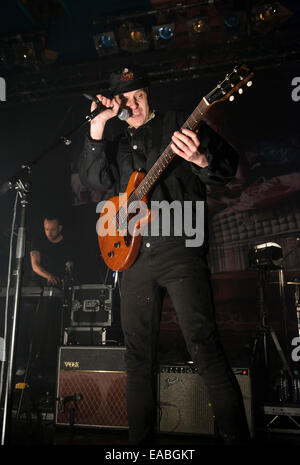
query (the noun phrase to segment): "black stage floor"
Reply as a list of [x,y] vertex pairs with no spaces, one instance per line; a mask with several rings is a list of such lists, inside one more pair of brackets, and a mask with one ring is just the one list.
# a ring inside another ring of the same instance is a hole
[[132,463],[149,463],[153,462],[164,463],[184,463],[188,461],[199,464],[214,459],[223,461],[228,459],[232,463],[243,463],[246,458],[248,463],[270,461],[287,458],[293,458],[300,444],[300,436],[292,424],[284,425],[294,428],[294,432],[258,431],[250,443],[244,446],[225,446],[215,437],[207,437],[199,435],[177,434],[159,434],[155,443],[142,448],[130,446],[128,442],[128,430],[114,430],[102,428],[88,428],[84,427],[55,425],[53,420],[45,418],[40,422],[23,420],[13,421],[9,431],[7,445],[2,448],[8,457],[22,458],[27,457],[37,461],[41,459],[75,461],[83,465],[88,461],[96,460],[102,464],[119,463],[123,464]]
[[[54,419],[47,418],[47,413],[41,420],[20,418],[18,420],[14,418],[5,425],[6,438],[5,445],[10,446],[100,446],[105,452],[120,450],[132,450],[128,440],[128,429],[122,429],[57,425]],[[265,426],[259,425],[255,431],[250,443],[245,446],[249,448],[264,447],[268,448],[281,447],[295,447],[300,446],[300,428],[295,422],[299,423],[297,418],[273,415],[266,418]],[[147,445],[148,449],[161,450],[168,448],[175,450],[181,450],[190,449],[199,450],[206,447],[215,447],[224,449],[224,445],[217,436],[212,436],[193,434],[166,434],[159,432],[154,444]]]

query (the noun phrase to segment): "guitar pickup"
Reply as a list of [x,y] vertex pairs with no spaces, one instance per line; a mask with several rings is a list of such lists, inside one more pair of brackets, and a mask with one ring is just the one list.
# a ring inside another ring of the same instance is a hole
[[118,242],[114,244],[115,249],[116,248],[120,248],[121,244],[122,243]]

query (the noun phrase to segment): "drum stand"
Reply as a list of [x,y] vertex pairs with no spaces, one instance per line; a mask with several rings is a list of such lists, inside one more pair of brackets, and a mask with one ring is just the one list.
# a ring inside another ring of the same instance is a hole
[[269,314],[268,307],[266,301],[265,295],[266,291],[266,284],[268,271],[268,267],[264,266],[259,266],[259,297],[260,319],[260,324],[256,336],[254,340],[252,349],[251,354],[251,365],[252,367],[257,356],[257,354],[260,344],[263,348],[263,353],[264,365],[267,371],[269,368],[269,343],[270,339],[272,339],[283,366],[292,380],[293,375],[292,371],[288,363],[284,353],[274,330],[269,323]]
[[295,302],[296,314],[297,322],[298,336],[300,336],[300,283],[298,279],[296,278],[294,281],[290,282],[287,283],[287,284],[296,286],[295,287],[295,291],[294,294]]

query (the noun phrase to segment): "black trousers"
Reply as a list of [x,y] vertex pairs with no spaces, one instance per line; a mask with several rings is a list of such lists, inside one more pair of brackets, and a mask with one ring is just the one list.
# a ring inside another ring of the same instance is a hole
[[207,386],[220,436],[229,441],[238,441],[248,438],[248,428],[241,394],[239,386],[228,362],[221,343],[215,321],[215,315],[209,270],[205,255],[200,249],[184,247],[184,243],[166,242],[162,244],[143,248],[137,260],[132,267],[123,272],[121,291],[121,317],[126,349],[127,385],[126,392],[130,442],[135,445],[142,442],[155,430],[156,414],[156,399],[155,364],[162,306],[163,289],[168,292],[178,317],[188,350],[194,363]]

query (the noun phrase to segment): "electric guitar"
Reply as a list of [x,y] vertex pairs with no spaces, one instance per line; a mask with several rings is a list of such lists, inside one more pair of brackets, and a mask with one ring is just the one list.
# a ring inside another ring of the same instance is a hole
[[[147,195],[171,162],[175,155],[171,149],[170,143],[154,164],[147,174],[136,171],[132,172],[126,191],[118,196],[113,197],[104,204],[97,225],[98,242],[103,260],[109,268],[115,271],[122,271],[130,267],[135,261],[139,253],[142,239],[142,231],[151,220],[151,211],[147,207]],[[231,73],[203,98],[193,112],[182,126],[181,130],[186,128],[194,131],[202,119],[212,106],[218,102],[234,99],[234,92],[242,93],[244,85],[251,86],[254,73],[245,65],[235,67]]]

